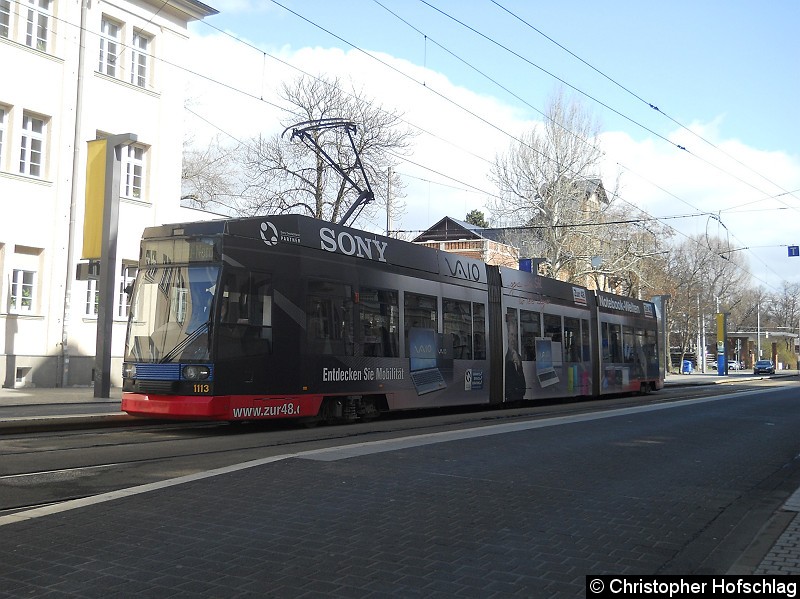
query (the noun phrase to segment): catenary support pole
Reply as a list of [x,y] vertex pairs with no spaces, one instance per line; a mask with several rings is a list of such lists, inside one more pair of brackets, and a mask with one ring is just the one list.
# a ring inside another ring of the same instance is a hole
[[94,398],[109,398],[111,382],[111,360],[113,317],[119,212],[119,200],[121,169],[121,156],[122,148],[137,141],[137,135],[129,133],[107,137],[106,150],[104,204],[102,228],[102,248],[98,286],[99,295],[97,325],[95,365]]

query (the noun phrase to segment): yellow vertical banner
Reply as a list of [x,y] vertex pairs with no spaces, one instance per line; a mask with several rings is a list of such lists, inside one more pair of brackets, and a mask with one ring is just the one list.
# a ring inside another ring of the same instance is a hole
[[97,260],[101,258],[102,250],[102,237],[103,215],[105,200],[105,185],[107,142],[106,139],[88,141],[86,177],[85,208],[83,234],[83,242],[82,259],[92,259]]

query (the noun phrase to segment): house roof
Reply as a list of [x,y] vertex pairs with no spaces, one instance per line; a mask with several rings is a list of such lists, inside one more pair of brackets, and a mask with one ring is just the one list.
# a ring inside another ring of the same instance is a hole
[[467,239],[487,239],[493,241],[499,241],[504,229],[498,229],[482,228],[467,222],[449,217],[445,217],[439,221],[411,241],[417,242],[436,241],[453,241]]
[[600,201],[607,204],[609,201],[601,179],[597,178],[584,179],[586,196],[590,196],[596,193]]
[[[482,228],[467,222],[450,217],[444,217],[411,241],[418,242],[439,242],[469,239],[486,239],[500,243],[509,244],[516,234],[515,227],[497,228]],[[587,198],[596,193],[598,201],[607,204],[609,200],[600,178],[581,179],[575,183],[579,190],[583,188]]]

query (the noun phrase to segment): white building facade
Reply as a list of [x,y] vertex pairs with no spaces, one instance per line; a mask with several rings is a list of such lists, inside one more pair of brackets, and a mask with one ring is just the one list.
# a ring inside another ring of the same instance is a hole
[[92,383],[97,325],[97,281],[77,281],[76,270],[82,256],[87,142],[116,134],[135,134],[137,143],[123,148],[122,157],[113,331],[108,331],[112,341],[112,385],[120,385],[127,311],[125,288],[135,274],[142,231],[147,226],[207,218],[206,214],[180,207],[185,74],[179,67],[186,44],[188,23],[217,13],[213,8],[194,0],[0,0],[0,380],[4,387],[38,386],[43,387],[88,385]]

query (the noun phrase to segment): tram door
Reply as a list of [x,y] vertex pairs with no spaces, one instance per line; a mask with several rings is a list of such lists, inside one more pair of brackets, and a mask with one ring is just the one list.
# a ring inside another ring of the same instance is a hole
[[353,312],[354,308],[352,287],[346,284],[321,280],[308,280],[306,303],[307,329],[307,354],[312,355],[328,355],[353,356],[355,344]]
[[238,357],[272,354],[272,293],[271,276],[265,273],[247,272],[225,272],[220,293],[219,310],[220,338],[219,353],[221,357],[234,355]]
[[269,373],[263,366],[273,351],[272,276],[266,273],[242,271],[227,271],[223,274],[218,299],[217,325],[214,332],[216,340],[216,362],[220,368],[220,374],[235,386],[233,392],[250,392],[252,387],[242,387],[237,385],[263,385]]

